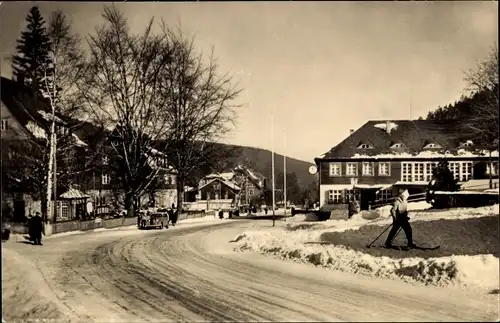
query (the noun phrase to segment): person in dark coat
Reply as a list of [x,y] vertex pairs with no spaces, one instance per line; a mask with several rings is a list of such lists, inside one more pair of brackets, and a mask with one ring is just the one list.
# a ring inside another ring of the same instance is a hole
[[36,212],[35,217],[34,215],[31,219],[31,223],[30,228],[31,226],[31,232],[33,236],[33,241],[35,245],[42,245],[41,240],[42,240],[43,226],[43,222],[39,212]]
[[391,215],[393,218],[393,224],[392,228],[387,237],[385,244],[386,247],[392,247],[392,243],[399,229],[402,228],[406,236],[407,240],[407,246],[412,249],[416,245],[413,243],[412,230],[409,220],[407,208],[407,200],[409,195],[407,190],[404,190],[398,197],[395,201],[393,206],[391,210]]
[[176,223],[178,218],[178,209],[175,208],[175,204],[173,202],[172,205],[172,211],[171,222],[174,227]]

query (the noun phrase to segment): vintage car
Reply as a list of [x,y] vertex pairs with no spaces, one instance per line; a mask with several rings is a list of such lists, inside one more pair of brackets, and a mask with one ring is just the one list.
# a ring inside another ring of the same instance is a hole
[[168,212],[162,212],[140,211],[138,217],[138,224],[140,229],[153,228],[157,228],[162,229],[164,227],[168,229],[169,217]]

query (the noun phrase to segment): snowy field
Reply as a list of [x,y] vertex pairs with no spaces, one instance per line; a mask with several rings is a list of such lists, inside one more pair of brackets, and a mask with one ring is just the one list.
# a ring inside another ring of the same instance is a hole
[[[419,251],[415,253],[411,250],[407,252],[388,250],[386,255],[378,248],[367,249],[363,247],[372,240],[387,226],[392,222],[389,213],[390,205],[373,211],[363,211],[349,220],[331,220],[324,222],[307,222],[307,216],[297,216],[274,228],[263,227],[258,223],[253,224],[253,228],[236,236],[233,241],[236,251],[254,251],[275,256],[282,259],[308,263],[336,270],[389,278],[440,286],[451,286],[492,291],[499,287],[499,257],[491,252],[466,255],[460,255],[460,248],[451,249],[448,256],[431,256],[435,254],[446,254],[446,251]],[[457,226],[465,226],[472,221],[485,219],[498,223],[499,204],[490,207],[454,209],[446,210],[427,210],[430,206],[424,202],[409,204],[411,222],[415,233],[419,225],[436,226],[444,221],[449,226],[450,222]],[[337,240],[344,236],[346,241],[356,241],[359,248],[350,248],[349,243],[329,244],[321,244],[334,234]],[[493,228],[497,233],[490,237],[494,245],[484,250],[498,249],[498,224]],[[366,236],[359,233],[368,228],[372,230]],[[453,236],[453,232],[437,232],[432,235],[446,234]],[[378,240],[378,245],[382,244],[388,232]],[[349,240],[349,236],[356,236],[356,238]],[[467,238],[456,236],[457,240]],[[405,241],[402,233],[401,241]],[[434,241],[440,237],[433,237]],[[440,249],[446,249],[445,245]],[[358,241],[362,240],[363,245]]]

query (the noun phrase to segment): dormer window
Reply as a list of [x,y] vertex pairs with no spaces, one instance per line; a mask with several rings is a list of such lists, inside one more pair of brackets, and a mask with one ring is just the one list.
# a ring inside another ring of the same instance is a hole
[[473,142],[471,140],[467,140],[467,141],[461,143],[460,146],[461,147],[471,147],[473,146]]
[[6,131],[8,128],[8,121],[4,119],[5,120],[1,120],[1,131]]
[[435,143],[430,143],[426,145],[425,144],[424,149],[431,149],[442,148],[441,146]]
[[357,149],[371,149],[374,148],[370,145],[365,143],[360,143],[362,144],[358,145]]
[[102,158],[102,162],[104,165],[108,165],[109,161],[109,160],[108,156],[103,156]]
[[391,149],[396,149],[405,148],[405,145],[402,143],[396,143],[390,146]]

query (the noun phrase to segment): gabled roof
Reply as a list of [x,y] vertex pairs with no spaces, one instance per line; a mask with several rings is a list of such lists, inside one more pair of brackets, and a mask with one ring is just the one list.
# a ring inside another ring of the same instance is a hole
[[[48,129],[51,119],[51,110],[49,105],[46,100],[29,87],[16,81],[1,77],[0,94],[1,100],[17,121],[31,133],[30,129],[27,128],[29,121],[34,122],[35,124],[43,129]],[[65,122],[58,116],[56,116],[56,123],[65,124]]]
[[222,178],[213,178],[204,184],[199,187],[198,190],[200,190],[207,186],[212,184],[213,182],[218,181],[222,183],[230,188],[235,191],[240,191],[241,189],[241,188],[232,182],[224,179]]
[[[361,152],[356,148],[361,141],[373,143],[373,149],[367,149],[362,151],[362,155],[367,156],[373,156],[396,153],[390,147],[396,143],[403,143],[406,147],[406,151],[411,154],[417,154],[421,152],[426,143],[436,143],[443,147],[439,150],[443,152],[447,151],[452,153],[463,147],[459,147],[460,143],[467,140],[457,127],[454,121],[409,120],[377,121],[371,121],[367,122],[361,127],[325,154],[322,158],[350,158]],[[389,133],[380,124],[389,123],[392,125]]]
[[233,170],[236,172],[240,172],[246,175],[250,180],[255,185],[260,189],[262,188],[265,177],[261,174],[246,167],[239,165]]

